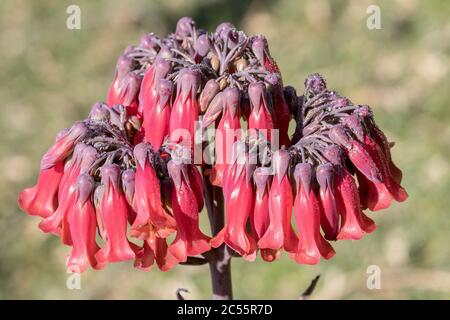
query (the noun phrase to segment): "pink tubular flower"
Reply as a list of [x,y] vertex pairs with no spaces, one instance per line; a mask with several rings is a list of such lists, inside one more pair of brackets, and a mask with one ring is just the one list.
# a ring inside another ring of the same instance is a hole
[[76,143],[82,139],[86,135],[87,131],[86,125],[82,122],[78,122],[72,126],[69,130],[65,131],[56,141],[54,145],[46,152],[41,161],[41,165],[40,170],[48,169],[67,158],[71,154]]
[[119,58],[117,62],[116,67],[114,78],[109,88],[107,96],[107,101],[108,105],[115,104],[115,101],[118,101],[120,93],[120,89],[122,81],[125,77],[133,68],[133,60],[126,54],[122,54]]
[[280,139],[280,146],[286,146],[286,147],[290,145],[290,139],[288,133],[289,125],[291,118],[291,113],[288,105],[285,99],[283,91],[283,87],[280,74],[276,73],[270,73],[264,79],[272,85],[273,95],[274,114],[276,115],[276,119],[277,127],[280,131],[279,137]]
[[213,185],[220,186],[222,185],[223,175],[225,169],[231,161],[232,146],[237,140],[241,138],[241,134],[240,129],[241,127],[238,110],[240,101],[240,94],[238,88],[228,88],[223,91],[224,109],[222,117],[216,130],[215,147],[215,164],[209,179]]
[[269,53],[269,47],[268,49],[267,39],[263,36],[262,35],[258,35],[253,38],[252,44],[251,48],[256,57],[260,62],[269,72],[280,73],[280,71],[276,63]]
[[[250,216],[250,221],[252,230],[252,234],[256,242],[265,234],[270,224],[269,207],[270,172],[270,168],[264,167],[260,167],[255,169],[253,176],[256,191],[255,194],[255,201],[252,213]],[[266,248],[260,248],[262,258],[266,261],[270,262],[275,260],[280,256],[280,251]]]
[[258,135],[263,135],[266,140],[271,141],[271,132],[274,127],[274,123],[272,117],[266,97],[266,90],[263,82],[256,82],[250,84],[248,88],[248,92],[250,100],[251,106],[251,112],[249,116],[248,123],[248,129],[254,131],[249,133],[250,135],[255,134],[255,130]]
[[366,181],[368,189],[366,202],[369,209],[375,211],[384,209],[390,206],[392,199],[401,202],[406,200],[408,196],[406,192],[395,180],[390,174],[389,165],[384,153],[378,144],[369,136],[365,134],[364,140],[369,151],[376,161],[381,170],[382,179],[383,183],[377,183],[370,181]]
[[40,171],[37,184],[34,186],[23,190],[19,195],[18,203],[21,209],[31,215],[36,215],[45,218],[51,215],[57,209],[57,198],[59,185],[63,174],[63,169],[64,165],[62,161],[57,163],[49,169],[44,169]]
[[274,176],[269,193],[269,213],[270,221],[268,229],[258,242],[259,248],[266,249],[279,250],[282,248],[287,252],[295,252],[297,245],[297,239],[291,223],[293,200],[292,190],[287,171],[290,159],[288,151],[284,150],[278,150],[273,155],[272,160],[274,172]]
[[141,76],[135,72],[129,71],[123,78],[118,85],[117,91],[113,90],[107,98],[107,104],[111,106],[118,104],[127,107],[128,112],[133,115],[137,114],[138,110],[138,95],[141,82]]
[[152,151],[151,146],[147,143],[143,142],[135,146],[134,150],[134,154],[137,163],[135,179],[135,203],[137,215],[131,227],[131,232],[133,235],[143,239],[147,238],[150,232],[149,225],[153,225],[158,236],[164,238],[175,231],[176,224],[175,219],[164,210],[161,199],[160,183],[151,162],[151,158]]
[[153,109],[156,103],[156,99],[159,92],[158,83],[167,75],[171,68],[171,63],[165,59],[161,58],[157,58],[154,64],[151,65],[146,71],[142,80],[139,95],[139,101],[138,114],[143,115],[146,111],[148,112]]
[[160,79],[156,85],[156,95],[153,100],[153,105],[145,106],[143,112],[143,126],[145,134],[144,140],[150,143],[155,150],[158,150],[161,146],[165,138],[169,133],[169,129],[171,109],[171,97],[173,90],[173,84],[170,80]]
[[40,222],[39,227],[41,230],[47,233],[51,232],[56,235],[60,235],[63,243],[68,245],[72,244],[69,227],[68,215],[75,203],[76,182],[79,174],[86,172],[95,160],[97,156],[97,151],[93,148],[82,143],[78,143],[74,150],[72,158],[68,164],[63,176],[61,179],[58,192],[58,207],[53,213]]
[[325,151],[325,156],[334,164],[336,171],[334,182],[334,192],[336,199],[338,210],[342,217],[342,220],[337,239],[350,239],[357,240],[361,239],[364,234],[373,232],[376,228],[376,226],[374,222],[362,212],[360,205],[360,201],[357,187],[354,180],[346,168],[344,168],[341,161],[341,149],[337,146],[330,146]]
[[91,197],[94,187],[94,179],[90,176],[86,174],[82,174],[77,178],[77,182],[75,200],[75,204],[69,213],[68,221],[69,221],[71,237],[73,242],[73,248],[70,256],[67,261],[67,267],[78,272],[84,272],[89,265],[98,270],[103,266],[98,264],[95,258],[95,255],[99,248],[96,242],[96,218],[95,209],[91,199]]
[[210,249],[209,242],[210,238],[203,234],[199,228],[198,216],[199,212],[198,202],[196,193],[191,186],[197,182],[191,181],[192,173],[189,175],[189,170],[198,170],[193,168],[188,169],[188,165],[182,163],[171,159],[168,164],[168,168],[169,174],[173,182],[174,188],[172,195],[172,203],[173,213],[177,223],[177,233],[175,239],[168,249],[171,254],[180,262],[185,262],[188,256],[193,256],[204,253]]
[[225,242],[228,246],[241,255],[244,259],[252,261],[256,258],[256,242],[252,236],[246,230],[247,221],[253,209],[254,198],[253,193],[253,186],[251,180],[253,170],[253,166],[249,164],[249,156],[244,152],[240,143],[237,143],[233,151],[232,163],[227,168],[224,174],[223,187],[223,191],[225,200],[226,222],[225,226],[211,241],[212,247],[218,247]]
[[321,212],[322,214],[320,219],[322,228],[324,232],[326,240],[336,240],[339,228],[339,213],[337,207],[336,200],[334,194],[334,169],[333,164],[327,163],[318,166],[316,173],[316,178],[319,184],[320,188],[320,196]]
[[174,103],[170,119],[170,138],[172,142],[181,144],[187,146],[193,147],[195,126],[199,113],[199,108],[196,96],[200,83],[200,74],[194,70],[184,69],[180,74],[177,83],[177,94]]
[[315,264],[319,263],[321,257],[328,259],[334,256],[335,252],[329,243],[324,239],[320,233],[320,219],[321,215],[319,202],[311,184],[312,180],[312,168],[310,164],[306,163],[301,163],[296,166],[294,174],[297,182],[297,194],[295,200],[294,209],[296,224],[298,229],[299,237],[297,252],[291,256],[297,263],[304,264]]
[[330,138],[336,143],[343,146],[345,149],[349,158],[358,170],[371,181],[376,182],[382,182],[383,178],[379,167],[376,163],[375,160],[368,150],[367,146],[352,138],[348,134],[344,128],[344,126],[337,125],[330,129],[329,134]]
[[408,196],[406,192],[395,180],[391,174],[388,160],[385,153],[380,145],[370,135],[366,133],[365,127],[361,118],[357,113],[354,113],[344,118],[344,122],[346,126],[364,145],[371,158],[379,170],[380,171],[381,181],[372,181],[360,175],[358,175],[361,184],[361,188],[365,188],[362,199],[363,204],[373,211],[384,209],[390,206],[392,199],[401,202],[407,199]]
[[101,201],[101,206],[102,218],[106,235],[106,241],[104,245],[94,256],[100,265],[104,265],[108,262],[116,262],[129,260],[135,258],[135,253],[132,249],[131,245],[127,238],[127,226],[128,206],[124,196],[120,188],[120,169],[116,164],[102,166],[101,171],[101,179],[104,189]]

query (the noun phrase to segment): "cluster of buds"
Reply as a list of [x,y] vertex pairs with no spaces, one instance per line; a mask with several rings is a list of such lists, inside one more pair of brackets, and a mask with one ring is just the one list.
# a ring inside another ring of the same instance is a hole
[[[315,73],[307,78],[303,95],[298,97],[294,87],[284,86],[279,69],[270,54],[266,39],[261,35],[249,37],[229,23],[221,23],[213,33],[196,29],[194,21],[186,17],[178,21],[176,31],[163,39],[151,34],[144,34],[139,45],[128,47],[118,60],[114,79],[109,89],[106,103],[94,103],[88,118],[59,133],[54,144],[42,158],[37,185],[20,192],[19,206],[29,214],[41,217],[40,228],[61,238],[62,243],[73,247],[66,265],[82,273],[89,265],[99,270],[109,262],[134,260],[135,266],[147,271],[156,263],[163,272],[194,257],[207,256],[208,251],[225,244],[235,254],[254,261],[258,250],[265,261],[275,261],[284,250],[295,261],[302,264],[317,264],[321,258],[330,259],[335,253],[329,242],[340,239],[358,239],[376,229],[375,223],[361,211],[367,208],[373,211],[387,208],[392,200],[403,201],[408,197],[401,185],[401,172],[392,162],[390,151],[391,145],[375,123],[369,106],[353,104],[350,100],[327,88],[323,78]],[[222,188],[225,204],[225,227],[210,237],[199,229],[199,215],[204,206],[203,188],[207,183]],[[197,131],[215,127],[214,163],[194,163],[192,155]],[[292,137],[287,133],[291,119],[297,123]]]

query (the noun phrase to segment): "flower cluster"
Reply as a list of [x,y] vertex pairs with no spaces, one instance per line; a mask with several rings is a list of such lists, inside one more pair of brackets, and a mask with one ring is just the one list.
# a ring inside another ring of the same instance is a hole
[[[139,45],[128,47],[118,60],[115,75],[104,103],[95,103],[87,118],[58,133],[55,144],[42,157],[37,185],[22,191],[19,196],[19,206],[29,214],[41,217],[40,230],[60,236],[63,244],[72,246],[67,266],[82,273],[89,266],[99,270],[109,262],[134,260],[135,266],[147,271],[155,264],[164,271],[225,244],[236,254],[248,260],[254,260],[258,251],[265,261],[275,261],[283,251],[300,264],[317,264],[321,258],[330,259],[335,253],[329,242],[340,239],[358,239],[376,229],[375,223],[361,211],[367,208],[373,211],[387,208],[392,200],[404,201],[408,195],[400,185],[402,173],[392,162],[390,151],[391,145],[375,123],[369,106],[353,104],[350,100],[327,88],[324,79],[316,73],[306,78],[304,93],[299,97],[292,86],[284,86],[280,72],[269,51],[266,39],[261,35],[249,37],[229,23],[221,23],[213,33],[196,29],[194,21],[186,17],[178,21],[175,32],[164,38],[151,34],[144,34]],[[225,227],[211,238],[199,229],[199,215],[204,206],[204,186],[211,184],[222,188],[225,205]],[[215,127],[214,163],[194,163],[192,153],[197,146],[194,138],[197,131]],[[297,124],[292,137],[287,131],[291,120]]]

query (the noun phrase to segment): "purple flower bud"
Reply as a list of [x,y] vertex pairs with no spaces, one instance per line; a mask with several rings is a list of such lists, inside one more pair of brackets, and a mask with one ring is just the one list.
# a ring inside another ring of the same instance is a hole
[[313,175],[312,169],[312,165],[309,163],[300,163],[296,165],[294,172],[294,177],[296,181],[297,190],[299,190],[300,184],[301,184],[304,189],[306,194],[309,194],[311,189],[311,183]]
[[234,118],[235,115],[239,107],[240,99],[240,92],[238,88],[234,87],[229,87],[224,90],[224,95],[226,108],[230,111],[232,117]]
[[105,104],[100,102],[98,102],[93,105],[89,114],[89,118],[94,121],[100,121],[98,122],[105,121],[109,121],[110,115],[109,107]]
[[206,55],[210,50],[210,42],[207,34],[203,34],[197,38],[197,40],[195,44],[195,49],[198,55],[199,55],[202,57],[206,56]]
[[141,142],[134,147],[134,151],[133,151],[137,166],[138,165],[142,167],[140,168],[144,168],[145,164],[148,162],[150,153],[151,151],[151,146],[149,143],[145,142]]
[[142,36],[140,40],[140,47],[148,49],[153,49],[157,48],[158,44],[158,37],[153,33],[147,33]]
[[323,154],[332,164],[337,165],[342,164],[342,158],[343,152],[342,148],[336,145],[330,145],[324,149]]
[[265,86],[263,82],[259,81],[260,82],[255,82],[250,84],[248,87],[248,94],[253,108],[256,108],[256,110],[259,110],[260,105],[261,101],[261,98],[264,98],[265,90]]
[[92,192],[94,189],[95,183],[94,178],[87,174],[81,174],[77,179],[76,185],[76,189],[78,194],[78,203],[79,205],[83,205],[89,198],[92,194]]
[[119,84],[125,76],[133,67],[133,59],[124,54],[120,56],[117,62],[116,67],[116,75],[115,79]]
[[179,36],[184,37],[189,36],[192,32],[195,25],[195,23],[193,19],[189,17],[183,17],[179,19],[177,23],[176,28],[175,34]]
[[173,54],[169,47],[165,45],[162,45],[159,52],[158,53],[155,59],[155,61],[159,60],[160,59],[168,59],[173,57]]
[[101,176],[101,181],[105,188],[108,188],[110,184],[117,190],[119,190],[120,174],[120,167],[116,164],[107,164],[102,167],[101,168],[100,172]]
[[265,54],[265,52],[267,48],[267,42],[266,38],[262,35],[258,35],[253,38],[252,45],[251,44],[252,51],[261,64],[264,64]]
[[158,81],[157,89],[158,87],[159,103],[161,107],[165,106],[171,97],[174,89],[174,85],[172,81],[166,79],[162,79]]
[[306,78],[304,85],[305,85],[305,92],[312,93],[312,95],[316,95],[326,89],[326,82],[324,78],[319,74],[315,73],[310,75]]
[[330,129],[328,134],[330,139],[337,144],[343,146],[347,149],[351,148],[351,144],[350,139],[344,127],[340,125],[336,125]]
[[81,173],[85,173],[87,172],[98,157],[98,153],[96,149],[91,146],[87,146],[83,149],[82,153],[82,157],[80,167],[80,171]]
[[171,62],[163,58],[159,58],[155,61],[154,65],[155,71],[154,80],[155,82],[166,77],[170,71],[171,69]]
[[199,103],[201,111],[203,112],[207,109],[209,104],[219,91],[219,84],[214,80],[216,79],[210,79],[205,85],[203,90],[199,98]]
[[364,142],[365,130],[364,126],[362,122],[357,113],[356,114],[355,112],[351,114],[342,119],[343,124],[344,123],[346,127],[350,129],[352,133],[356,136],[359,141]]
[[231,30],[235,29],[235,27],[232,23],[228,22],[224,22],[220,24],[216,27],[216,34],[220,36],[221,35],[229,30]]
[[205,128],[211,124],[219,117],[223,110],[225,102],[225,97],[223,93],[224,92],[218,92],[220,93],[216,94],[209,105],[207,110],[202,120],[202,128]]
[[178,80],[178,83],[181,88],[182,100],[184,104],[186,100],[191,94],[191,97],[195,97],[201,82],[201,78],[199,72],[196,70],[186,69],[182,69],[184,70],[180,71],[180,76]]
[[274,172],[277,176],[278,177],[278,181],[281,182],[282,178],[286,175],[288,167],[289,167],[290,157],[289,152],[285,150],[278,150],[273,153],[272,158],[272,164]]
[[135,174],[134,170],[130,169],[126,170],[122,173],[122,185],[125,195],[126,199],[130,205],[132,205],[135,191]]
[[318,165],[317,169],[316,170],[316,178],[322,191],[324,191],[327,187],[331,190],[333,190],[334,168],[334,166],[330,163],[326,163],[324,164]]

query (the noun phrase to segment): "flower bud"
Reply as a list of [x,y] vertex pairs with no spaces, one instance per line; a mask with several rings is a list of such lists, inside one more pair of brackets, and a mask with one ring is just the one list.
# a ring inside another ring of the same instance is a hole
[[219,84],[214,80],[216,79],[210,79],[205,85],[201,94],[200,95],[199,100],[200,110],[203,112],[207,109],[209,104],[217,94],[219,91]]
[[193,19],[189,17],[183,17],[179,19],[177,23],[176,28],[175,34],[179,36],[184,37],[189,36],[192,32],[195,25],[195,23]]

